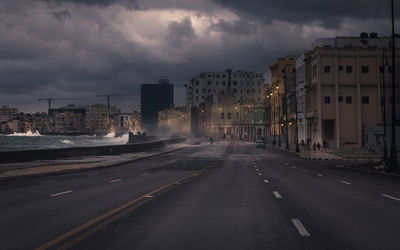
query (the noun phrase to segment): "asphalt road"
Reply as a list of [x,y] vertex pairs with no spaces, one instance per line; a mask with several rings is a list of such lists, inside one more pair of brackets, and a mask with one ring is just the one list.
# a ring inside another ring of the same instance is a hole
[[336,168],[337,161],[312,161],[301,159],[289,153],[276,149],[256,149],[254,143],[236,142],[218,142],[211,145],[194,146],[170,153],[111,168],[69,174],[30,178],[14,181],[0,182],[0,249],[54,249],[58,248],[89,249],[400,249],[398,238],[400,234],[400,180],[395,178],[358,173]]

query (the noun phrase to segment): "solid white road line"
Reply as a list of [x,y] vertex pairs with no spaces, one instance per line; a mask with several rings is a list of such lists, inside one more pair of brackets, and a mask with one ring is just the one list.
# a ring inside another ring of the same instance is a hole
[[348,185],[352,185],[352,183],[345,181],[341,181],[341,183]]
[[264,179],[264,183],[268,183],[270,182],[266,179]]
[[294,219],[296,218],[290,220],[292,221],[292,222],[301,236],[306,237],[307,237],[311,236],[309,232],[306,229],[302,223],[299,219]]
[[62,192],[58,193],[52,194],[49,196],[53,197],[62,195],[74,192],[71,190],[69,190],[67,191]]
[[316,174],[317,176],[321,177],[325,176],[321,174]]
[[275,197],[279,199],[283,197],[278,193],[280,192],[274,191],[273,190],[273,195],[274,193]]
[[263,174],[259,173],[257,174],[260,176]]
[[394,197],[390,195],[386,194],[380,194],[384,197],[398,201],[400,201],[400,198]]
[[109,181],[109,183],[113,183],[123,180],[121,179],[117,179]]

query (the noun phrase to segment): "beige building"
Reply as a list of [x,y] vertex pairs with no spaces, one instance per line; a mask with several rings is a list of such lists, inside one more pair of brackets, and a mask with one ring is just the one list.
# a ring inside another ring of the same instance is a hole
[[[387,122],[390,122],[391,98],[391,78],[392,70],[389,59],[383,75],[382,60],[383,48],[388,47],[389,37],[377,37],[376,34],[369,37],[364,34],[360,37],[343,37],[320,39],[315,41],[310,52],[305,52],[296,66],[298,70],[302,69],[301,76],[297,75],[297,81],[303,85],[297,88],[299,94],[297,99],[300,104],[301,115],[300,130],[300,140],[310,138],[312,142],[322,142],[326,140],[330,147],[340,148],[346,145],[360,147],[364,146],[364,128],[375,126],[382,123],[382,106],[380,100],[384,90],[386,95]],[[385,85],[382,84],[382,75],[386,76]],[[400,40],[396,38],[398,45]]]
[[108,105],[100,104],[95,104],[93,105],[87,105],[86,108],[86,115],[85,119],[86,127],[86,131],[87,133],[96,134],[106,134],[112,131],[111,127],[110,112],[107,106]]
[[49,115],[52,127],[52,133],[59,134],[83,134],[86,132],[85,121],[85,111],[86,111],[84,107],[77,107],[72,104],[65,107],[49,109]]
[[18,109],[17,108],[13,108],[6,106],[2,106],[4,107],[0,108],[0,122],[4,122],[12,120],[16,118],[18,113]]
[[[288,97],[290,97],[291,88],[290,84],[293,85],[294,83],[288,80],[288,75],[295,72],[295,68],[296,62],[294,57],[288,56],[283,58],[279,58],[270,66],[271,78],[271,88],[269,92],[269,99],[271,106],[271,135],[275,135],[276,140],[278,144],[279,135],[286,136],[286,131],[285,126],[288,126],[289,122],[289,115],[291,112],[287,105]],[[283,140],[283,137],[279,138]]]

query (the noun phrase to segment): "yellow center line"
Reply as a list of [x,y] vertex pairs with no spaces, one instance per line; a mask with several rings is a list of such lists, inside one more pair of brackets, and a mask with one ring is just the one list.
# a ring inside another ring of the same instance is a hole
[[195,173],[172,182],[156,189],[135,199],[124,204],[110,211],[87,222],[71,230],[64,234],[59,236],[52,240],[36,248],[36,250],[42,250],[47,249],[65,240],[70,237],[95,224],[102,221],[115,214],[131,206],[133,206],[125,211],[103,222],[94,228],[84,233],[78,237],[62,246],[62,248],[66,247],[70,247],[76,244],[90,235],[96,232],[105,226],[135,209],[141,206],[157,196],[154,194],[164,191],[173,186],[179,185],[187,182],[190,178],[204,174],[208,169],[214,166],[217,163],[215,162],[207,167]]

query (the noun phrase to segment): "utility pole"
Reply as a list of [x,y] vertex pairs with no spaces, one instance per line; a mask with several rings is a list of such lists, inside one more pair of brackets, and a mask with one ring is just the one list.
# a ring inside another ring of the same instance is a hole
[[392,26],[392,77],[392,120],[391,147],[391,151],[390,155],[391,163],[390,165],[389,172],[396,172],[398,171],[397,160],[396,139],[396,81],[395,73],[396,75],[395,58],[395,52],[396,48],[395,39],[394,16],[394,0],[391,0],[391,10],[392,18],[391,22]]
[[386,92],[385,73],[385,69],[388,63],[387,62],[387,51],[385,47],[382,52],[382,91],[383,93],[381,105],[383,105],[383,115],[384,135],[384,140],[383,159],[385,167],[388,165],[387,137],[387,133],[386,114]]

